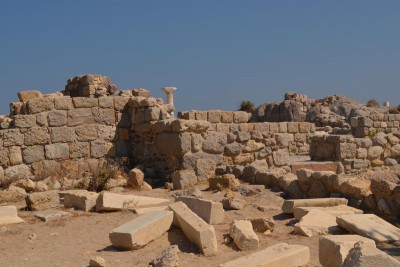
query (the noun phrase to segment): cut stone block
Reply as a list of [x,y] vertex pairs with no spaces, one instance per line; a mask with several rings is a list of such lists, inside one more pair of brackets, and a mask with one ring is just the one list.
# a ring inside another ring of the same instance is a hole
[[96,201],[99,195],[99,194],[95,192],[91,192],[84,190],[72,190],[70,191],[65,191],[64,198],[64,207],[67,208],[74,208],[78,210],[87,211],[89,211],[93,209],[96,205]]
[[339,206],[327,207],[300,207],[294,208],[293,213],[296,220],[300,221],[302,217],[308,214],[309,212],[314,211],[319,211],[332,215],[337,216],[349,214],[362,214],[363,212],[364,211],[345,205],[337,205]]
[[145,214],[131,221],[116,228],[109,233],[109,237],[112,244],[117,247],[130,250],[135,250],[141,248],[145,246],[152,241],[158,238],[169,230],[172,224],[173,218],[173,212],[169,211],[159,211]]
[[251,219],[246,219],[251,222],[253,229],[256,232],[264,233],[269,232],[273,232],[275,227],[275,223],[273,219],[265,218],[249,218]]
[[151,212],[160,211],[168,210],[169,209],[168,206],[158,206],[160,207],[156,207],[140,208],[136,208],[132,209],[133,212],[137,214],[146,214]]
[[242,220],[235,220],[232,224],[230,230],[230,235],[233,239],[236,245],[240,250],[244,251],[248,251],[257,250],[259,245],[259,240],[257,235],[254,231],[252,225],[250,221]]
[[14,206],[0,206],[0,225],[4,225],[13,224],[24,222],[18,215],[17,208]]
[[224,209],[231,210],[239,210],[243,209],[246,205],[246,201],[245,201],[241,199],[231,197],[229,198],[225,198],[221,201],[223,205]]
[[165,205],[170,203],[169,199],[156,198],[139,196],[131,195],[125,195],[108,192],[105,191],[101,193],[97,199],[96,206],[96,211],[114,211],[123,210],[140,207],[147,207]]
[[189,240],[197,245],[206,256],[214,255],[218,252],[216,235],[215,232],[214,227],[208,224],[197,215],[193,212],[182,202],[179,202],[172,204],[168,207],[174,212],[174,224],[178,225],[182,230],[186,236]]
[[343,264],[349,252],[354,246],[357,242],[362,241],[371,246],[371,247],[375,247],[375,241],[358,235],[339,235],[335,236],[328,236],[320,237],[319,242],[319,260],[323,267],[341,267]]
[[285,200],[283,204],[282,209],[283,213],[293,213],[294,208],[301,207],[328,207],[340,205],[347,205],[348,201],[347,199],[343,198],[315,198],[313,199],[303,199]]
[[263,250],[250,254],[229,262],[219,265],[219,267],[241,267],[245,266],[270,267],[293,267],[304,266],[309,262],[310,258],[310,251],[307,246],[293,245],[289,245],[285,243],[280,243],[269,247]]
[[39,192],[30,194],[26,196],[26,203],[29,210],[34,211],[44,210],[58,207],[60,206],[59,195],[57,190],[51,190],[53,191]]
[[384,267],[400,267],[400,262],[399,262],[387,254],[376,248],[364,243],[361,241],[354,245],[354,249],[351,249],[347,257],[344,262],[343,267],[375,267],[379,266]]
[[71,213],[62,211],[56,210],[44,210],[46,211],[37,212],[34,216],[45,222],[56,220],[64,216],[71,215],[69,214]]
[[294,226],[294,232],[301,235],[305,236],[310,237],[317,235],[334,234],[340,234],[344,232],[344,230],[338,226],[336,220],[336,216],[326,213],[319,211],[311,211],[301,219],[299,223]]
[[194,171],[192,170],[179,170],[174,172],[171,176],[173,184],[173,188],[174,190],[183,189],[191,187],[197,183],[197,177]]
[[210,224],[219,224],[223,223],[225,215],[225,211],[224,211],[222,203],[218,203],[210,200],[202,199],[191,197],[176,197],[176,202],[182,201],[184,203],[195,213],[205,221]]
[[336,162],[328,161],[319,162],[315,161],[308,161],[304,162],[294,162],[290,163],[291,171],[295,175],[299,169],[308,169],[314,171],[332,171],[336,173],[337,173],[340,168],[340,163]]
[[350,232],[375,240],[377,242],[391,242],[400,241],[400,229],[396,227],[377,216],[373,214],[352,214],[350,215],[343,215],[337,217],[337,221],[338,225],[344,228]]

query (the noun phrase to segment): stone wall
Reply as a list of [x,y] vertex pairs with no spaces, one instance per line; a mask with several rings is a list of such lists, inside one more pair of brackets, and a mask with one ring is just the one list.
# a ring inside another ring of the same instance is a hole
[[340,161],[343,165],[346,173],[360,173],[372,168],[378,169],[385,165],[393,166],[398,164],[400,160],[400,132],[396,132],[387,134],[381,132],[372,137],[358,138],[347,135],[316,135],[310,138],[310,155],[313,160],[327,160]]
[[213,123],[247,123],[251,116],[251,114],[243,111],[231,111],[213,110],[203,111],[193,110],[188,111],[183,111],[178,113],[178,118],[188,120],[200,120],[207,121]]
[[373,114],[367,117],[353,117],[350,122],[354,136],[359,137],[371,136],[379,132],[389,133],[398,131],[400,127],[400,114],[388,114],[379,113]]

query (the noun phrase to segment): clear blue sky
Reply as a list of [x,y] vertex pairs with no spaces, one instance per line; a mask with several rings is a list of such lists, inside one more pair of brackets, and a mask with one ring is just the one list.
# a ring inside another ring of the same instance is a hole
[[2,1],[0,11],[0,56],[1,114],[8,114],[8,103],[17,100],[16,93],[21,90],[36,89],[46,93],[62,90],[68,78],[81,74],[96,73],[109,76],[122,90],[140,87],[150,89],[156,97],[165,97],[159,87],[166,86],[178,86],[175,99],[177,110],[196,109],[236,109],[241,100],[250,100],[258,104],[283,100],[284,91],[294,91],[306,94],[314,98],[334,94],[343,94],[363,102],[373,97],[381,102],[387,100],[396,105],[400,104],[400,1],[299,1],[269,1],[201,0],[85,1]]

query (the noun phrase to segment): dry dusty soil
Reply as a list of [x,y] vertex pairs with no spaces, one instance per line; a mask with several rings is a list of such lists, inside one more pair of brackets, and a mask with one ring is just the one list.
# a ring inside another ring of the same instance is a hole
[[[107,266],[145,266],[163,250],[174,244],[178,245],[182,252],[180,256],[181,261],[180,266],[202,267],[213,266],[238,258],[250,252],[240,252],[232,242],[227,245],[225,240],[229,233],[229,224],[235,219],[262,217],[274,218],[276,223],[274,232],[270,234],[258,234],[260,241],[260,248],[264,248],[277,243],[282,242],[309,246],[311,253],[311,260],[307,266],[321,266],[318,259],[318,237],[309,238],[291,234],[295,222],[292,217],[281,214],[280,208],[284,200],[276,194],[266,189],[255,196],[248,197],[238,196],[248,201],[245,209],[237,211],[227,211],[224,224],[214,225],[217,235],[219,250],[218,256],[206,257],[202,255],[196,247],[188,241],[180,229],[174,228],[142,249],[135,251],[121,251],[113,247],[109,241],[108,234],[112,229],[138,216],[130,211],[106,213],[84,212],[68,210],[72,215],[52,222],[43,222],[34,217],[35,212],[23,211],[19,213],[26,223],[2,227],[0,231],[0,267],[10,267],[83,266],[88,266],[90,256],[100,256],[104,258]],[[144,192],[134,192],[136,194],[173,199],[170,192],[160,189]],[[223,198],[226,192],[212,192],[203,190],[203,198],[219,201]],[[384,250],[400,261],[400,248],[388,246]],[[264,207],[263,211],[258,210],[259,205]]]

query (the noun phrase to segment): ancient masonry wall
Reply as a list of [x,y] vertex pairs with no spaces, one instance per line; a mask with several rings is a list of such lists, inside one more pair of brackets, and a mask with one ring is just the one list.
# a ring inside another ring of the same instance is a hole
[[372,114],[367,117],[353,117],[350,122],[354,136],[359,137],[372,136],[380,132],[386,133],[390,133],[398,131],[400,127],[400,114]]
[[364,172],[371,168],[378,168],[384,165],[397,165],[400,160],[400,133],[398,132],[387,134],[381,132],[370,138],[357,138],[347,135],[316,135],[310,138],[310,155],[312,160],[326,160],[339,161],[343,164],[345,173],[359,173]]

